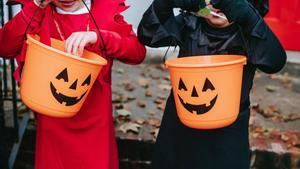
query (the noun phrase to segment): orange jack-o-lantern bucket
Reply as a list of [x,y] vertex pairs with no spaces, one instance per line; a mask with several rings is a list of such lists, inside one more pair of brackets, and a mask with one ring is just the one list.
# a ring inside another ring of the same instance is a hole
[[237,118],[239,111],[240,100],[242,80],[243,71],[243,67],[246,63],[246,59],[244,56],[234,55],[209,55],[207,56],[198,56],[179,58],[167,60],[166,64],[170,74],[174,97],[176,105],[177,113],[182,123],[189,127],[199,129],[214,129],[227,126],[233,123]]
[[78,57],[64,52],[64,42],[55,39],[51,39],[51,47],[39,42],[39,37],[29,35],[27,41],[28,45],[26,55],[24,67],[22,73],[20,93],[23,101],[28,107],[37,112],[46,115],[56,117],[70,117],[75,115],[79,111],[85,100],[102,67],[107,64],[107,61],[103,58],[95,53],[90,52],[85,50],[82,57]]

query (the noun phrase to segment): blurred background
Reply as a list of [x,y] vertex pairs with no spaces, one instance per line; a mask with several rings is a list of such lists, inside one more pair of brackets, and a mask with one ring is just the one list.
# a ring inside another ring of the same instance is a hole
[[[270,10],[265,20],[280,40],[288,54],[288,64],[279,74],[267,75],[260,72],[256,73],[253,89],[251,95],[252,106],[250,125],[250,135],[252,156],[251,161],[251,169],[300,169],[300,12],[300,0],[281,1],[277,0],[270,0]],[[120,163],[120,169],[150,169],[151,155],[160,125],[166,99],[171,88],[169,75],[163,63],[163,57],[167,48],[152,49],[147,47],[147,57],[141,65],[131,66],[116,62],[113,67],[113,99],[115,126],[116,135],[119,149]],[[0,59],[0,169],[33,169],[34,163],[35,128],[35,115],[23,105],[18,94],[19,89],[12,77],[11,73],[16,67],[15,61]],[[126,19],[136,29],[143,13],[151,3],[151,0],[127,0],[126,4],[132,6],[123,13]],[[6,1],[0,0],[1,26],[5,23],[21,9],[20,5],[10,6],[5,5]],[[177,57],[177,49],[171,49],[167,57]]]

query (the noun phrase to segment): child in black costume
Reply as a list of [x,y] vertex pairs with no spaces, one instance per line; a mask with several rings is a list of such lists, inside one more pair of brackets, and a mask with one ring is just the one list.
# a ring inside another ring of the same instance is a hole
[[[156,143],[152,167],[154,169],[250,169],[250,155],[248,133],[248,125],[250,113],[249,107],[250,103],[249,95],[252,85],[255,72],[257,68],[266,73],[275,73],[281,70],[286,61],[286,53],[277,39],[262,18],[267,12],[267,2],[260,0],[255,3],[245,0],[211,0],[209,5],[212,10],[222,15],[226,15],[229,21],[224,20],[210,15],[206,18],[202,18],[192,15],[191,11],[195,12],[199,10],[199,0],[155,0],[144,14],[138,29],[138,36],[140,41],[145,44],[152,47],[159,47],[173,45],[178,45],[180,49],[178,57],[213,54],[239,54],[247,56],[247,65],[244,66],[241,98],[240,103],[240,112],[238,118],[232,125],[220,129],[206,130],[192,129],[182,124],[177,115],[172,91],[168,99],[164,114],[160,131]],[[180,8],[184,10],[180,15],[174,17],[173,8]]]

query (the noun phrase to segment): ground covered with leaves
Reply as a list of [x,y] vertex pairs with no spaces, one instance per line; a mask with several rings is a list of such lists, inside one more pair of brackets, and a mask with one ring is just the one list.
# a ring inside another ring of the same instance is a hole
[[[113,100],[116,131],[118,137],[126,139],[155,141],[158,133],[163,112],[167,98],[171,89],[170,78],[167,70],[163,64],[159,63],[151,63],[147,62],[136,66],[127,65],[117,62],[113,65]],[[285,153],[289,151],[300,155],[300,87],[299,83],[300,77],[295,73],[286,71],[281,73],[273,75],[269,75],[259,72],[256,73],[253,88],[251,95],[251,104],[250,137],[252,149],[267,150],[279,153]]]
[[[112,80],[113,98],[112,96],[115,128],[117,138],[120,151],[120,159],[123,169],[132,168],[123,166],[137,164],[137,168],[144,169],[140,166],[149,166],[154,143],[158,134],[167,98],[171,89],[169,74],[165,66],[159,59],[153,60],[149,59],[139,65],[127,65],[115,61],[112,72],[113,76]],[[300,64],[289,64],[283,71],[277,74],[269,75],[259,72],[256,73],[253,88],[251,94],[251,116],[249,129],[252,154],[252,169],[267,169],[300,168]],[[20,156],[16,163],[24,168],[23,164],[28,165],[30,169],[33,168],[33,143],[24,139],[24,143],[29,142],[30,144],[21,146],[21,152],[26,153]],[[13,122],[12,113],[12,104],[5,101],[4,106],[7,113],[5,117],[7,126],[12,126]],[[27,129],[31,131],[35,130],[35,122],[34,114],[30,113],[31,120]],[[22,117],[27,108],[19,102],[19,116]],[[27,157],[29,155],[32,159],[25,160],[20,157]],[[27,136],[28,140],[32,140],[35,136]],[[9,87],[8,95],[11,96],[11,87]],[[31,147],[29,152],[25,147]]]

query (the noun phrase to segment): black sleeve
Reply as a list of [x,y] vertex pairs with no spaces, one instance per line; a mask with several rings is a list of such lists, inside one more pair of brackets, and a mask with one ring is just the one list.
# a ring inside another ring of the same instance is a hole
[[[247,46],[247,52],[251,63],[255,65],[262,71],[266,73],[275,73],[281,70],[284,66],[286,62],[286,57],[287,59],[286,53],[279,41],[272,31],[261,17],[260,18],[253,28],[250,30],[246,27],[244,27],[248,25],[241,26],[242,31],[244,35]],[[257,11],[256,10],[256,14],[259,15]]]
[[156,47],[171,46],[177,45],[181,38],[180,35],[180,25],[184,25],[174,16],[173,12],[173,8],[166,5],[156,5],[154,1],[144,14],[140,23],[138,27],[138,37],[140,41],[141,42],[146,45],[152,47]]

